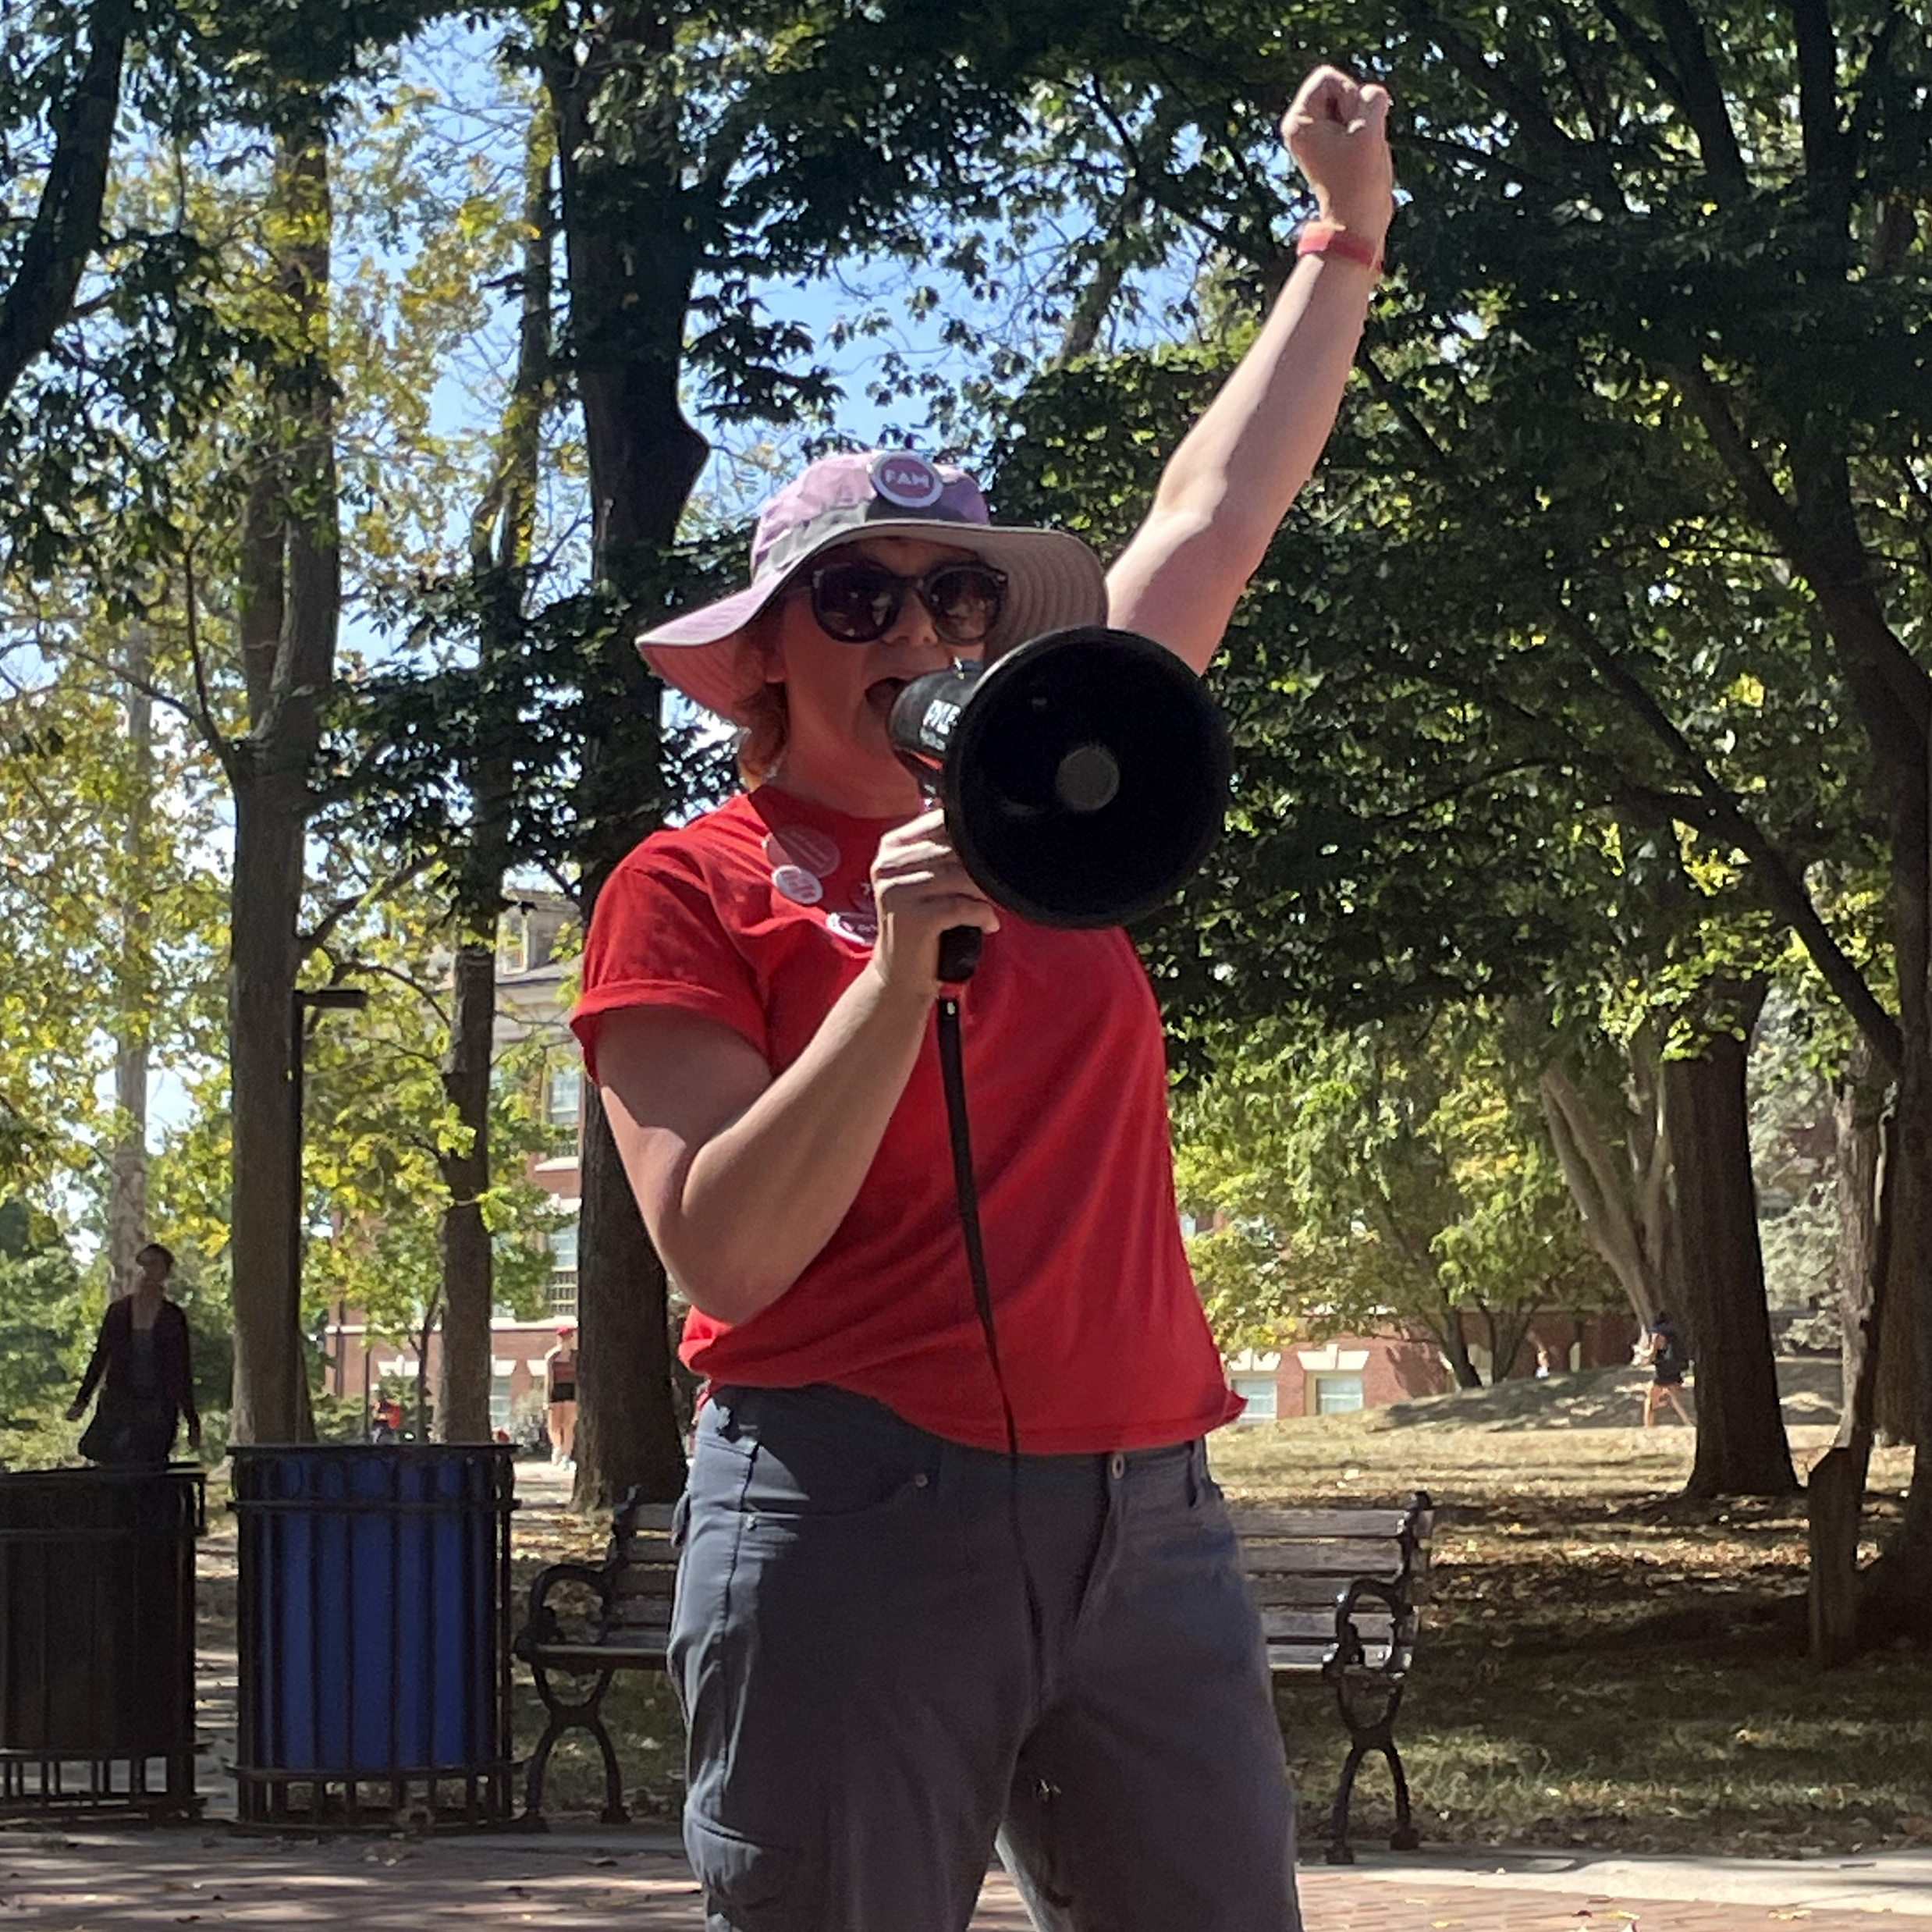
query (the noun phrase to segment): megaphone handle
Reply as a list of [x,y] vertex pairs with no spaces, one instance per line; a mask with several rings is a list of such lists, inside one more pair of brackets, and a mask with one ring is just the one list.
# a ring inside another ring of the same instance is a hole
[[940,936],[938,953],[938,977],[943,984],[957,984],[970,979],[981,958],[984,933],[977,927],[960,926],[945,929]]

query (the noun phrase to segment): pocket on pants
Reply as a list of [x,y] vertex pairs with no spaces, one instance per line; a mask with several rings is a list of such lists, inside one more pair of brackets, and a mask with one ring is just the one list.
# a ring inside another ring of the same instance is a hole
[[803,1856],[797,1849],[755,1841],[728,1830],[693,1810],[687,1810],[683,1824],[687,1855],[705,1895],[709,1932],[811,1932],[806,1902],[801,1895]]

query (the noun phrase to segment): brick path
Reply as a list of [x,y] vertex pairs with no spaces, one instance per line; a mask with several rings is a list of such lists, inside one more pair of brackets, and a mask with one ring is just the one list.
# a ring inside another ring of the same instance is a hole
[[[354,1932],[453,1932],[481,1925],[521,1931],[702,1932],[695,1886],[671,1845],[633,1835],[445,1838],[410,1842],[346,1838],[314,1844],[193,1830],[75,1836],[14,1831],[0,1832],[0,1924],[93,1932],[178,1927],[333,1927]],[[1585,1884],[1540,1888],[1465,1872],[1415,1871],[1385,1863],[1374,1870],[1312,1868],[1302,1874],[1309,1932],[1873,1932],[1875,1915],[1801,1903],[1681,1903],[1592,1893]],[[1028,1932],[1028,1921],[1010,1885],[997,1873],[989,1879],[972,1932]],[[1791,1898],[1806,1897],[1801,1868],[1794,1867]],[[1910,1916],[1888,1921],[1908,1932],[1919,1922]]]

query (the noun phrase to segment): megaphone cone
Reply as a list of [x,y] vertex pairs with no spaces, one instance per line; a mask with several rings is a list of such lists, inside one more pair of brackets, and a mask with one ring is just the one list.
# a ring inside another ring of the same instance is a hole
[[944,806],[950,836],[970,875],[993,900],[1042,925],[1073,928],[1115,926],[1163,904],[1196,870],[1220,829],[1231,765],[1224,723],[1195,674],[1170,651],[1137,633],[1087,626],[1046,634],[1010,650],[989,667],[965,665],[913,680],[898,694],[888,725],[897,754]]

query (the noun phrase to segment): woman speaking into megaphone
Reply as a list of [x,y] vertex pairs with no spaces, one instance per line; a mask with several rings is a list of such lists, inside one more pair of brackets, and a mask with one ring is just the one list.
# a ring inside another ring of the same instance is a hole
[[[1058,628],[1104,624],[1151,637],[1199,672],[1330,430],[1377,273],[1393,194],[1383,91],[1323,68],[1300,87],[1283,131],[1319,202],[1295,270],[1252,346],[1168,462],[1147,520],[1110,569],[1067,534],[994,525],[970,476],[897,449],[828,456],[770,499],[758,518],[746,588],[647,633],[639,647],[666,680],[741,726],[742,795],[637,847],[602,890],[588,938],[576,1027],[652,1237],[692,1305],[681,1353],[706,1386],[687,1493],[671,1665],[691,1730],[685,1839],[714,1927],[744,1932],[946,1932],[967,1926],[995,1839],[1040,1926],[1134,1932],[1277,1932],[1298,1926],[1291,1798],[1261,1642],[1202,1439],[1238,1412],[1187,1268],[1172,1197],[1163,1041],[1153,993],[1122,931],[1056,929],[1001,911],[972,880],[887,737],[894,701],[911,680]],[[991,1327],[978,1319],[957,1202],[934,1021],[941,933],[964,925],[985,935],[982,964],[960,1003]]]

